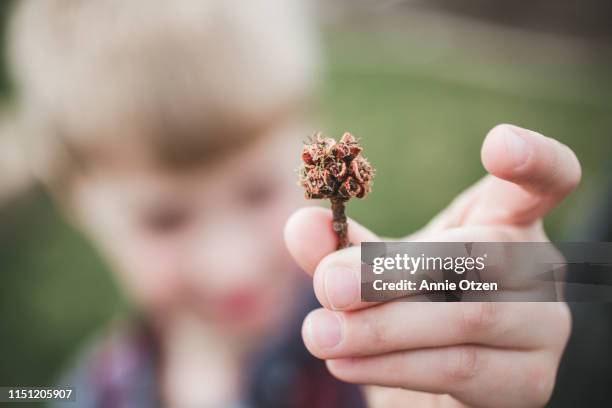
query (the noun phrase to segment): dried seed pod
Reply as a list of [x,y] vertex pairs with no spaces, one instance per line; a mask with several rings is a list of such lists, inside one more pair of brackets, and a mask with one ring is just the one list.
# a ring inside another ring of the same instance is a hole
[[301,154],[302,164],[299,170],[299,185],[305,188],[305,198],[310,199],[328,198],[331,202],[333,215],[333,228],[338,236],[338,249],[348,246],[347,228],[345,212],[345,202],[354,197],[363,199],[371,190],[372,181],[375,170],[362,155],[362,148],[355,137],[346,131],[338,143],[332,138],[324,138],[319,131],[305,143]]

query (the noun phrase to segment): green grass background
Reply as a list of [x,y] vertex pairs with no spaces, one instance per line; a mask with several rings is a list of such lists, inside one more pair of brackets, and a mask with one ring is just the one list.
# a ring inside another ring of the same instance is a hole
[[[368,157],[378,170],[373,193],[367,200],[350,203],[349,214],[380,234],[387,236],[402,236],[418,228],[441,209],[457,194],[484,174],[479,157],[480,146],[487,131],[497,123],[508,122],[539,130],[568,144],[576,151],[584,167],[584,181],[579,190],[546,220],[552,238],[568,237],[596,199],[612,149],[612,112],[610,99],[604,90],[611,88],[607,67],[587,61],[566,65],[547,59],[545,55],[536,62],[481,56],[475,49],[437,49],[435,44],[422,44],[396,32],[334,31],[322,36],[327,63],[318,108],[322,129],[333,136],[349,129],[362,138]],[[36,190],[0,211],[0,385],[49,385],[74,351],[106,321],[127,307],[111,281],[105,266],[79,234],[65,224],[44,193]],[[2,94],[9,98],[10,94],[4,71],[0,70],[3,80]]]

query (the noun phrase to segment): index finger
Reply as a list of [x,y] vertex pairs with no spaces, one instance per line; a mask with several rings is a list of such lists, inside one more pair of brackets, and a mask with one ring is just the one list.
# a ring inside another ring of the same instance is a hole
[[[285,243],[291,255],[301,268],[312,276],[318,264],[328,255],[336,251],[337,243],[337,237],[332,228],[332,215],[330,210],[318,207],[306,207],[298,210],[291,215],[286,224],[284,232]],[[348,237],[351,244],[358,245],[363,241],[380,241],[379,237],[352,219],[348,219]]]

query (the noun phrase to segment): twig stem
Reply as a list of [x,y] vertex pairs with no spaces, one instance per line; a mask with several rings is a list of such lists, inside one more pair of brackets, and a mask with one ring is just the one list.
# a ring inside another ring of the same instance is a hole
[[332,227],[338,238],[337,249],[341,249],[349,247],[348,233],[348,229],[347,220],[345,213],[345,201],[341,199],[336,197],[330,198],[333,217]]

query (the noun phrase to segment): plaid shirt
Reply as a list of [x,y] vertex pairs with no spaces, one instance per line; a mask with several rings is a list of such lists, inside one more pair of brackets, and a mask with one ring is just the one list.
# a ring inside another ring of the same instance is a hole
[[[156,376],[158,351],[154,334],[143,322],[136,319],[132,324],[122,324],[101,340],[96,342],[77,363],[75,367],[60,384],[76,387],[76,406],[87,408],[154,408],[163,406],[159,396]],[[246,408],[254,407],[273,408],[289,407],[294,408],[313,408],[342,407],[359,408],[365,405],[360,389],[356,386],[339,381],[330,375],[323,362],[311,356],[304,347],[300,337],[300,326],[304,316],[315,304],[311,295],[307,302],[308,306],[297,317],[285,334],[255,357],[247,369],[248,377],[244,395],[235,407]],[[59,407],[66,406],[75,407],[74,403],[53,405]]]

